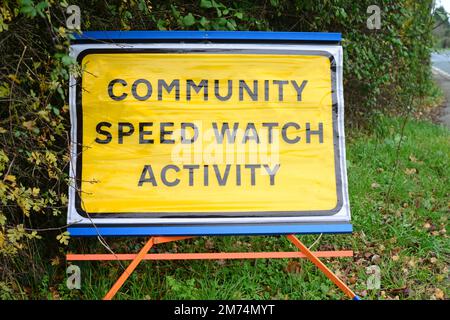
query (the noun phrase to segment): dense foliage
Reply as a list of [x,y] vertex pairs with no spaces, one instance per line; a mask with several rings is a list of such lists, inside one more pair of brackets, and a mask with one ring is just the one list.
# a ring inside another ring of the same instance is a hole
[[[0,251],[0,292],[19,292],[24,285],[30,286],[41,278],[49,257],[54,257],[58,251],[55,238],[63,245],[67,243],[68,236],[64,228],[67,201],[69,150],[68,76],[70,71],[77,72],[77,67],[68,55],[68,48],[71,35],[65,27],[66,7],[70,4],[77,4],[81,8],[82,30],[261,30],[284,31],[320,31],[343,32],[345,56],[345,90],[347,122],[350,128],[370,124],[372,114],[379,112],[398,113],[409,112],[430,90],[429,50],[432,45],[431,1],[399,0],[358,1],[342,0],[296,0],[232,1],[220,0],[156,1],[134,0],[98,1],[88,0],[68,2],[62,1],[4,0],[0,5]],[[382,11],[381,30],[368,30],[366,23],[368,17],[367,6],[378,3]],[[45,251],[37,248],[45,245]],[[42,237],[44,241],[34,241]]]
[[435,38],[435,47],[438,49],[445,49],[450,47],[450,23],[448,20],[448,14],[443,7],[437,7],[433,14],[434,24],[433,32],[432,33]]

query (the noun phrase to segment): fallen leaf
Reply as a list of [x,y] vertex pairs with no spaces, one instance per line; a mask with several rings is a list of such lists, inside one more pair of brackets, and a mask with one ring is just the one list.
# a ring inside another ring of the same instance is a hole
[[299,262],[295,261],[289,261],[287,267],[286,266],[286,270],[288,273],[292,273],[296,274],[300,273],[301,269],[301,266]]
[[51,259],[51,264],[52,266],[56,266],[60,264],[60,260],[58,256],[54,257],[56,258]]
[[34,129],[35,125],[36,124],[34,120],[30,120],[32,121],[27,121],[22,123],[22,124],[26,129],[30,130],[30,131]]
[[437,288],[436,287],[434,294],[434,295],[436,298],[436,299],[440,300],[444,300],[445,296],[444,297],[444,293],[441,289]]
[[392,260],[394,261],[398,261],[399,260],[399,256],[398,255],[394,255],[393,257],[392,255]]
[[407,175],[412,175],[417,173],[417,169],[413,168],[407,168],[406,167],[405,172]]
[[220,266],[224,266],[226,264],[226,260],[222,259],[218,259],[220,260],[217,260],[217,262]]
[[207,239],[205,242],[205,248],[209,250],[214,249],[214,241],[210,239]]
[[6,175],[4,178],[5,181],[9,181],[10,182],[15,183],[16,179],[17,178],[13,175]]
[[377,264],[379,264],[381,261],[381,257],[379,255],[375,254],[376,255],[373,255],[371,259],[372,263]]
[[381,186],[377,183],[375,182],[371,184],[372,189],[375,189],[380,187]]

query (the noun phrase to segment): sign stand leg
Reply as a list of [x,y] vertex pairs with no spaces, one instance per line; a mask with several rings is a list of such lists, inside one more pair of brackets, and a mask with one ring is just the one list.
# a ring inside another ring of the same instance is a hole
[[155,238],[151,237],[137,255],[132,261],[116,282],[102,300],[110,300],[114,297],[117,292],[135,269],[154,244],[154,239]]
[[[105,296],[102,300],[111,300],[136,268],[141,261],[148,258],[148,253],[153,246],[157,244],[187,239],[192,238],[192,236],[182,236],[178,237],[150,237],[138,254],[134,255],[131,262]],[[301,254],[308,259],[315,265],[341,290],[349,297],[354,300],[361,300],[358,296],[341,280],[318,258],[319,252],[311,252],[296,236],[291,234],[286,236],[289,241],[300,250]],[[184,255],[184,259],[237,259],[280,258],[301,258],[298,252],[295,256],[274,255],[273,253],[263,252],[259,254],[251,252],[249,253],[237,253],[233,255],[224,256],[224,253],[215,253],[203,254],[199,253],[179,254],[177,255]],[[67,260],[113,260],[119,256],[112,255],[115,258],[109,257],[110,255],[95,254],[87,255],[82,255],[70,254]],[[348,252],[342,252],[336,251],[334,252],[325,252],[324,257],[341,256],[348,256]],[[161,256],[165,254],[157,254],[159,260],[168,260]]]
[[288,240],[292,243],[314,264],[324,273],[327,278],[328,278],[342,290],[349,297],[354,300],[360,300],[360,298],[341,280],[322,262],[296,237],[293,235],[287,235]]

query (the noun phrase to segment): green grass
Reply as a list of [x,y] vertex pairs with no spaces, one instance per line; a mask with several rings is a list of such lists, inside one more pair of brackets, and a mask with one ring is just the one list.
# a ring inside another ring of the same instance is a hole
[[[368,299],[430,299],[448,297],[449,291],[448,271],[450,242],[447,236],[450,186],[449,179],[450,134],[448,129],[423,121],[408,121],[397,161],[397,147],[401,137],[402,119],[379,117],[370,135],[351,132],[347,142],[349,189],[354,229],[353,235],[324,235],[313,249],[352,249],[356,252],[354,258],[329,259],[325,262],[359,294]],[[344,295],[307,260],[271,260],[195,261],[144,261],[117,295],[117,299],[346,299]],[[65,263],[49,268],[49,275],[39,289],[46,298],[83,299],[101,299],[118,277],[122,270],[117,262],[78,262],[82,272],[82,290],[65,290]],[[293,246],[283,237],[202,237],[181,242],[158,245],[157,252],[263,251],[294,250]],[[366,290],[366,267],[377,263],[381,270],[381,290]],[[137,251],[145,239],[108,239],[115,252]],[[104,251],[95,239],[89,240],[72,240],[71,248],[80,251]],[[309,246],[317,239],[317,235],[300,237]]]

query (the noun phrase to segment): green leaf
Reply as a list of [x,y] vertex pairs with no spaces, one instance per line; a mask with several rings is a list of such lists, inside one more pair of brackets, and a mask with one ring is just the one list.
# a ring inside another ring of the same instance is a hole
[[236,30],[235,26],[233,26],[233,24],[231,22],[227,21],[226,25],[228,29],[233,31]]
[[195,22],[195,18],[190,12],[189,14],[183,17],[182,21],[185,27],[186,26],[188,27],[194,25],[196,21]]
[[8,83],[4,82],[6,83],[3,83],[0,87],[0,98],[3,98],[9,96],[10,92]]
[[200,3],[200,7],[203,8],[212,8],[213,6],[211,1],[209,0],[201,0]]
[[61,60],[64,65],[68,66],[74,63],[74,59],[71,57],[67,55],[64,55],[61,59]]
[[42,1],[36,5],[36,10],[39,12],[41,12],[48,7],[48,5],[47,1]]
[[209,22],[209,20],[207,18],[203,17],[202,17],[199,22],[202,27],[205,27]]

